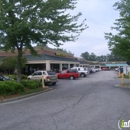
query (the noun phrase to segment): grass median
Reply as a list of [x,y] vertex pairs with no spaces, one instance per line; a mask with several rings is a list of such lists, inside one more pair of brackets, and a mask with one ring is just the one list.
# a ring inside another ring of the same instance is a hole
[[7,99],[14,98],[30,94],[38,92],[41,92],[46,90],[49,88],[43,88],[41,82],[37,81],[22,80],[21,83],[18,83],[18,82],[14,80],[15,81],[0,81],[0,101],[6,100]]

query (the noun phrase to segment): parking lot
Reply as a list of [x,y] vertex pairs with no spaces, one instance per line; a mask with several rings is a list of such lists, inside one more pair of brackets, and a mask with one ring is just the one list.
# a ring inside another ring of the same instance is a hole
[[130,116],[129,111],[130,106],[129,102],[130,96],[130,89],[123,89],[115,87],[115,84],[119,84],[121,81],[118,76],[116,71],[101,71],[88,75],[87,77],[74,80],[66,79],[59,79],[58,83],[56,84],[55,89],[49,92],[25,99],[6,103],[0,104],[0,111],[1,109],[0,116],[0,130],[41,130],[119,130],[118,125],[118,121],[122,118],[128,121]]

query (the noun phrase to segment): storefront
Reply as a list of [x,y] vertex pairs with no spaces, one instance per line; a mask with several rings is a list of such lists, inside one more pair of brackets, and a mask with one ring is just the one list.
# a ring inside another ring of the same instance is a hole
[[[27,75],[32,73],[37,70],[50,70],[57,71],[57,72],[65,69],[69,69],[75,66],[80,66],[80,61],[79,61],[73,56],[74,55],[60,50],[48,48],[49,47],[45,47],[42,49],[39,47],[35,47],[36,52],[37,50],[38,56],[35,56],[31,55],[29,50],[26,50],[24,53],[23,58],[24,56],[27,60],[26,66],[25,67],[22,72],[22,73],[27,74]],[[4,57],[11,56],[15,56],[17,55],[10,52],[8,52],[0,51],[0,59],[1,61]],[[84,61],[84,66],[87,66],[87,63],[86,65]],[[16,52],[17,54],[17,51]]]
[[25,58],[26,56],[27,61],[28,61],[26,65],[26,69],[24,71],[27,73],[25,74],[29,74],[37,70],[52,70],[58,72],[65,69],[69,69],[75,66],[80,66],[80,65],[79,61],[76,60],[72,58],[68,58],[57,56],[48,55],[44,54],[40,54],[39,56],[28,55],[24,55]]

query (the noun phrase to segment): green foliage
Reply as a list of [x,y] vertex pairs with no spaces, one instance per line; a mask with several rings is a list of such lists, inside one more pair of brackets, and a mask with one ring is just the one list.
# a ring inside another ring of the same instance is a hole
[[67,51],[66,49],[60,48],[58,48],[56,49],[64,52],[69,53],[73,55],[75,55],[70,51],[69,50]]
[[0,81],[0,95],[5,95],[12,94],[16,94],[20,92],[23,92],[24,90],[24,86],[21,84],[15,81]]
[[116,31],[116,35],[115,33],[105,33],[105,37],[108,41],[108,45],[110,50],[115,54],[129,61],[130,57],[130,39],[129,41],[130,37],[130,1],[128,0],[121,0],[120,2],[116,2],[114,5],[115,9],[119,11],[120,17],[119,19],[116,19],[115,25],[116,26],[111,28]]
[[[17,57],[6,57],[4,58],[3,58],[0,65],[0,69],[5,70],[10,70],[14,72],[17,67]],[[27,62],[26,57],[25,59],[23,56],[22,61],[21,67],[24,68],[24,67]]]
[[11,81],[7,80],[9,81],[0,81],[0,95],[7,95],[20,93],[25,91],[25,87],[31,89],[36,89],[41,87],[42,85],[40,81],[36,81],[26,80],[22,80],[21,83],[19,83],[15,81]]
[[94,61],[104,62],[109,61],[125,61],[125,59],[120,56],[116,54],[115,55],[112,51],[110,54],[98,56],[93,53],[89,54],[87,51],[83,53],[82,52],[81,57],[85,59],[85,60]]
[[41,87],[42,85],[40,81],[32,80],[22,80],[21,83],[22,85],[30,89],[35,89]]
[[22,78],[21,76],[22,79],[27,79],[27,75],[22,74]]
[[13,53],[17,49],[18,53],[17,58],[18,62],[17,67],[18,73],[18,82],[22,81],[21,80],[22,57],[24,50],[29,49],[32,55],[37,55],[37,52],[34,50],[33,45],[39,45],[43,47],[47,44],[52,44],[55,46],[59,46],[66,42],[71,41],[75,41],[82,32],[84,30],[88,27],[85,23],[86,19],[84,20],[79,24],[78,20],[82,14],[80,12],[77,14],[73,16],[69,13],[65,12],[67,11],[71,12],[70,11],[75,9],[76,8],[76,4],[78,0],[24,0],[20,1],[14,0],[1,0],[0,3],[0,49],[7,51],[11,50]]
[[81,54],[82,59],[83,57],[85,60],[89,60],[89,53],[87,51]]

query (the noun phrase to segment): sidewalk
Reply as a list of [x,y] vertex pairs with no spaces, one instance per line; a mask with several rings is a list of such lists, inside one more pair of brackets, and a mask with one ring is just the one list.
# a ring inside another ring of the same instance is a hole
[[130,88],[130,79],[124,78],[124,84],[122,84],[122,78],[120,78],[120,82],[121,80],[120,84],[115,85],[115,87],[126,88]]

